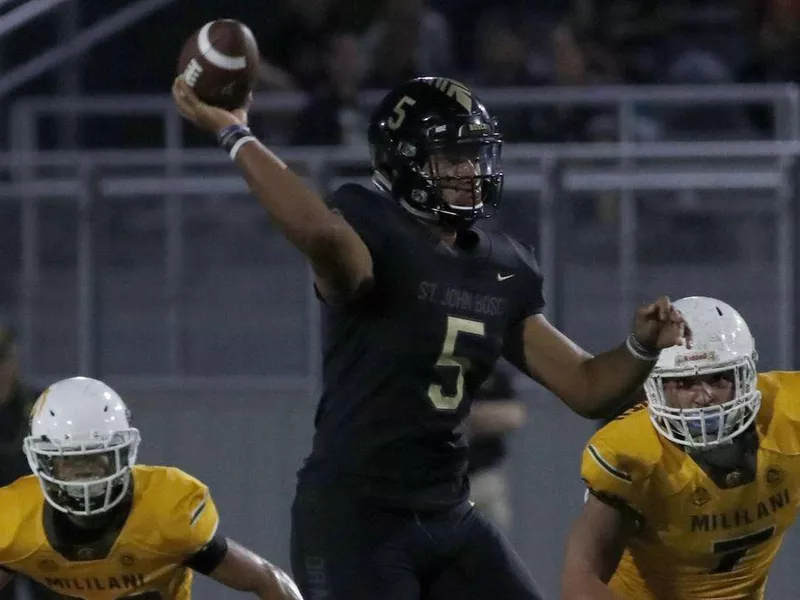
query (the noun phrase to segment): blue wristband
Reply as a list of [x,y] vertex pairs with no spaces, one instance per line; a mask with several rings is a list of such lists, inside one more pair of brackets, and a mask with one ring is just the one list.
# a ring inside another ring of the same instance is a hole
[[232,159],[235,158],[235,154],[242,145],[244,140],[251,141],[255,140],[255,135],[254,137],[249,128],[241,124],[234,124],[224,128],[217,133],[217,139],[219,144],[225,151],[229,153]]

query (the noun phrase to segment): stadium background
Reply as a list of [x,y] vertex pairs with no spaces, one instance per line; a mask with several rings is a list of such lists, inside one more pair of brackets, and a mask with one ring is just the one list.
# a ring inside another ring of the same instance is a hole
[[[368,177],[362,127],[369,108],[385,87],[414,72],[452,76],[477,87],[505,125],[507,189],[504,210],[494,224],[536,244],[547,281],[548,316],[589,350],[600,350],[626,335],[633,305],[660,293],[717,295],[739,308],[753,327],[764,369],[797,369],[800,348],[795,319],[800,290],[798,163],[800,152],[799,45],[800,3],[792,0],[691,1],[593,0],[482,3],[472,0],[381,2],[153,0],[0,0],[0,313],[18,324],[23,370],[39,384],[78,373],[104,378],[129,399],[144,437],[141,460],[179,465],[210,484],[221,510],[224,531],[288,568],[288,511],[297,467],[309,447],[319,374],[317,314],[304,261],[280,238],[221,152],[204,135],[185,129],[167,96],[181,42],[206,20],[230,16],[248,22],[273,68],[265,72],[253,110],[253,128],[322,191],[343,179]],[[527,426],[512,438],[515,520],[513,543],[547,592],[555,597],[566,528],[580,507],[583,492],[578,473],[580,450],[593,429],[533,384],[521,382],[531,410]],[[767,598],[788,599],[799,582],[800,535],[792,532],[773,570]],[[199,599],[231,596],[200,580],[195,589]],[[358,102],[330,102],[341,89],[358,88]],[[452,41],[449,58],[437,43]]]

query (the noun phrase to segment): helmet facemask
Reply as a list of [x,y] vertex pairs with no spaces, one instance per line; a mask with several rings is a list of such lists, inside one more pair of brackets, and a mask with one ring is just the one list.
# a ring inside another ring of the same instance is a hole
[[378,187],[393,194],[409,212],[424,220],[456,228],[469,226],[478,219],[492,216],[497,209],[502,189],[503,174],[500,169],[501,137],[486,124],[465,124],[458,126],[434,126],[429,128],[424,139],[417,143],[399,141],[395,152],[386,154],[392,157],[387,166],[391,173],[376,171],[374,179]]
[[496,210],[498,200],[493,190],[499,184],[492,179],[498,172],[500,153],[500,145],[496,143],[464,141],[455,145],[431,148],[423,170],[433,191],[431,194],[434,201],[429,209],[443,221],[452,220],[469,223],[491,215],[490,211]]
[[44,436],[38,437],[29,436],[24,441],[24,450],[31,468],[39,479],[46,499],[53,507],[62,512],[82,516],[89,516],[104,513],[119,504],[127,494],[130,486],[131,469],[135,463],[139,441],[139,431],[128,427],[105,436],[96,435],[87,441],[69,440],[57,443]]
[[[741,356],[729,361],[687,368],[655,369],[645,384],[645,388],[652,423],[663,436],[675,443],[690,449],[703,450],[715,447],[729,442],[748,429],[753,422],[760,407],[761,395],[757,388],[757,374],[753,356]],[[732,386],[732,398],[722,403],[693,408],[679,408],[671,405],[665,386],[670,380],[709,375],[720,375],[727,376]]]

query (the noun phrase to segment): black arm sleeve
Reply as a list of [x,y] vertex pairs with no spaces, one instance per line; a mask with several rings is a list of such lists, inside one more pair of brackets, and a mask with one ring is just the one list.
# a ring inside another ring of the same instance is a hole
[[204,575],[208,575],[214,571],[224,559],[228,550],[228,546],[226,538],[217,533],[203,548],[185,560],[184,564],[193,570]]
[[521,296],[520,301],[521,311],[518,316],[518,320],[522,321],[529,316],[541,313],[545,305],[543,290],[544,281],[539,265],[536,259],[534,250],[531,246],[523,244],[508,237],[517,257],[518,266],[516,270],[519,274],[522,281],[518,292]]
[[[368,248],[373,262],[373,280],[367,290],[359,290],[354,297],[350,299],[347,304],[364,302],[366,297],[372,296],[375,288],[382,286],[384,266],[384,251],[391,228],[387,224],[387,213],[386,206],[389,201],[385,198],[356,184],[345,184],[326,198],[326,203],[331,210],[343,217],[356,232]],[[317,299],[324,303],[327,301],[314,286]]]
[[388,200],[375,193],[355,184],[346,184],[339,188],[327,198],[326,202],[330,209],[341,214],[358,234],[369,249],[374,261],[378,261],[385,246],[389,231],[386,204]]
[[526,362],[524,348],[524,322],[528,317],[542,312],[545,306],[543,290],[543,278],[532,248],[508,238],[515,255],[520,282],[516,290],[517,298],[515,315],[505,335],[502,356],[510,363],[527,375],[532,376]]

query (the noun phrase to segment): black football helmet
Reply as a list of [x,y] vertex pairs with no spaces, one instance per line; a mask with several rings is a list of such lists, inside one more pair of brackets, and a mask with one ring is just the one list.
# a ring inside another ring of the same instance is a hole
[[503,174],[499,167],[502,139],[495,119],[491,117],[483,103],[464,85],[448,78],[419,77],[402,84],[387,94],[371,116],[368,134],[373,166],[373,180],[379,188],[389,193],[408,211],[421,219],[458,228],[467,226],[479,218],[490,216],[486,208],[497,209],[502,187]]

